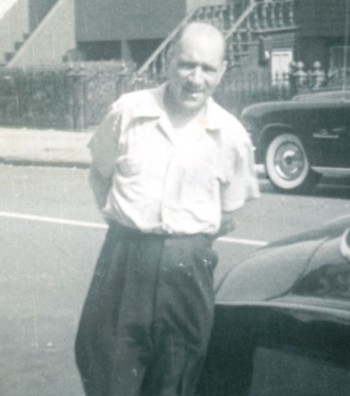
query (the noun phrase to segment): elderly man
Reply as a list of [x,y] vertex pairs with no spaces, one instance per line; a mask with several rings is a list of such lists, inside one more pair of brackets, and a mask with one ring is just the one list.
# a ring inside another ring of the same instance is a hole
[[237,120],[213,101],[211,97],[225,70],[223,35],[211,25],[193,22],[183,29],[172,50],[168,67],[169,81],[158,88],[125,94],[116,101],[95,134],[90,144],[92,155],[91,183],[98,203],[109,226],[82,314],[76,342],[76,358],[86,393],[90,396],[134,396],[144,394],[155,396],[190,396],[194,393],[210,334],[214,309],[213,271],[217,262],[217,256],[211,246],[215,237],[233,230],[233,212],[244,205],[247,200],[258,197],[259,193],[253,167],[251,144],[246,132]]

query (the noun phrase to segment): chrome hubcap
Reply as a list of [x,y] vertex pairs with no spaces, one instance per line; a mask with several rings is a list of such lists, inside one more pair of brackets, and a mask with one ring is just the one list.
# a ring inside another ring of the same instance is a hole
[[274,161],[275,168],[280,177],[287,180],[293,180],[299,177],[302,173],[305,167],[305,157],[303,152],[297,144],[290,142],[288,142],[283,144],[277,149]]

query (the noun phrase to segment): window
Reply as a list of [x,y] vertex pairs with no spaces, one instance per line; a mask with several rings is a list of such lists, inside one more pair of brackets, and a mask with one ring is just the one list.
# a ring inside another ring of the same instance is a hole
[[271,69],[272,83],[275,85],[281,85],[288,82],[287,76],[290,70],[290,65],[293,60],[293,54],[292,50],[286,49],[288,50],[273,50],[271,54]]

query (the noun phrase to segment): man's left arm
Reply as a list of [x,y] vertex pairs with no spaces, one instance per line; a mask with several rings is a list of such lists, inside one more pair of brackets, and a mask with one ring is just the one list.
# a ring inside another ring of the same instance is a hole
[[221,192],[222,196],[222,212],[231,212],[243,206],[246,202],[259,197],[260,195],[259,186],[254,167],[253,152],[249,142],[239,143],[230,153],[229,156],[226,160],[226,179],[223,184]]
[[96,130],[89,144],[92,159],[89,178],[90,184],[94,193],[97,204],[100,209],[104,207],[106,202],[107,196],[111,187],[113,174],[115,167],[117,152],[117,148],[120,130],[120,121],[121,117],[119,104],[116,101],[112,106],[110,110]]
[[259,186],[255,171],[254,156],[253,148],[249,138],[244,130],[240,140],[234,141],[231,147],[226,153],[225,163],[226,173],[225,183],[223,183],[221,191],[221,197],[222,217],[219,235],[225,235],[235,229],[234,214],[236,210],[242,207],[249,201],[260,197]]
[[227,234],[231,232],[235,229],[234,215],[234,211],[229,211],[231,212],[222,212],[221,215],[221,221],[220,228],[215,237],[219,237]]

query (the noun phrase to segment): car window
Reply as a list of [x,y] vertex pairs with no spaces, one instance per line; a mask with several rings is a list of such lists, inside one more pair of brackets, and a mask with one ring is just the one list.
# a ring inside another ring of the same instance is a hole
[[308,396],[348,396],[350,393],[350,374],[347,369],[333,365],[321,360],[313,359],[307,355],[304,356],[296,354],[293,350],[287,348],[283,350],[268,348],[258,348],[255,352],[254,362],[253,379],[251,389],[248,396]]
[[298,295],[316,297],[324,299],[331,299],[346,300],[350,302],[350,259],[344,253],[344,237],[346,242],[348,234],[346,230],[342,235],[337,237],[326,240],[315,253],[310,262],[308,269],[305,273],[293,287],[291,293]]

